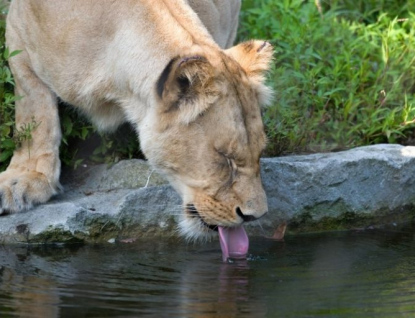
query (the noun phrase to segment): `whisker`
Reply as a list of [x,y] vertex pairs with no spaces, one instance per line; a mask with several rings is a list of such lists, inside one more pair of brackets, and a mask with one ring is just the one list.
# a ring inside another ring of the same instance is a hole
[[264,229],[260,220],[256,221],[258,222],[258,226],[259,226],[263,235],[266,236],[266,233]]
[[152,169],[149,174],[147,180],[146,184],[145,184],[144,188],[147,188],[149,184],[150,180],[150,179],[152,175],[155,170],[153,169]]

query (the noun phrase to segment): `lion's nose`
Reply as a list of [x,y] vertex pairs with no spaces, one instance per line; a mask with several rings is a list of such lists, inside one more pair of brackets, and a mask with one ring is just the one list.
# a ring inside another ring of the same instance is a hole
[[[243,219],[244,222],[248,222],[258,220],[256,219],[260,218],[253,215],[249,214],[244,214],[240,208],[241,207],[236,207],[236,214]],[[262,214],[260,216],[261,218],[266,212]]]

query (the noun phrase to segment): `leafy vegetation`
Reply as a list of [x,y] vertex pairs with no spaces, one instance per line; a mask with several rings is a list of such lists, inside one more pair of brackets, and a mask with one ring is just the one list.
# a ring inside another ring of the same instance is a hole
[[[254,38],[270,39],[276,49],[275,62],[268,80],[275,90],[274,103],[264,110],[264,119],[269,140],[267,155],[277,155],[321,151],[332,151],[357,146],[385,142],[413,143],[415,135],[415,2],[397,0],[244,0],[241,16],[239,41]],[[76,166],[86,159],[102,162],[112,162],[121,159],[141,156],[135,132],[130,126],[125,126],[114,135],[101,135],[84,119],[69,107],[60,105],[63,140],[61,148],[61,158],[65,164]],[[10,52],[4,45],[5,21],[0,19],[0,171],[6,167],[15,147],[22,138],[30,138],[30,131],[39,123],[30,123],[25,127],[14,127],[14,107],[13,80],[6,60],[19,52]]]
[[[14,82],[9,68],[6,61],[20,52],[17,51],[11,52],[6,48],[4,43],[5,23],[4,18],[0,20],[0,171],[2,171],[10,159],[16,146],[16,142],[13,138],[14,116],[14,103],[17,99],[14,94]],[[16,138],[23,140],[25,131],[24,128],[20,131],[20,134],[16,133]]]
[[62,103],[60,106],[60,114],[63,138],[60,150],[60,154],[63,164],[70,166],[76,167],[84,161],[91,161],[97,163],[112,163],[117,162],[122,159],[143,158],[143,155],[140,150],[136,132],[129,124],[125,124],[114,133],[99,133],[96,129],[89,121],[71,107]]
[[274,104],[264,110],[264,118],[269,139],[268,155],[322,151],[330,151],[368,144],[387,142],[408,142],[414,128],[415,106],[415,4],[410,7],[409,1],[340,1],[262,0],[244,2],[239,40],[250,38],[269,39],[276,47],[275,64],[269,79],[276,92]]

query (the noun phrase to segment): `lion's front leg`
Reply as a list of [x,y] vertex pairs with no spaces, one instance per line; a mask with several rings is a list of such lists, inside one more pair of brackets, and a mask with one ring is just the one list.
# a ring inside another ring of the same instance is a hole
[[60,188],[59,181],[60,168],[59,149],[61,134],[56,98],[50,90],[35,74],[28,65],[28,59],[24,52],[11,59],[10,63],[16,84],[15,94],[23,98],[16,102],[16,126],[15,137],[20,137],[20,142],[6,171],[0,174],[0,213],[13,213],[28,209],[34,205],[48,201]]

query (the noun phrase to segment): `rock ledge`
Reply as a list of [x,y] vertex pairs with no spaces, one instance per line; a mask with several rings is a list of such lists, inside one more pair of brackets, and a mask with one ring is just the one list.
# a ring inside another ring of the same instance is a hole
[[[406,147],[398,145],[375,145],[334,153],[262,159],[262,175],[264,187],[268,195],[269,214],[261,220],[261,226],[254,224],[246,226],[251,235],[270,234],[281,221],[288,221],[290,230],[340,229],[368,225],[374,222],[398,222],[411,220],[415,198],[415,147]],[[62,181],[66,191],[48,203],[26,212],[2,217],[0,225],[0,240],[4,243],[53,243],[113,241],[117,239],[151,236],[177,237],[176,227],[181,210],[181,199],[157,172],[152,171],[144,160],[127,160],[111,166],[102,165],[82,168],[73,174],[63,173]]]

